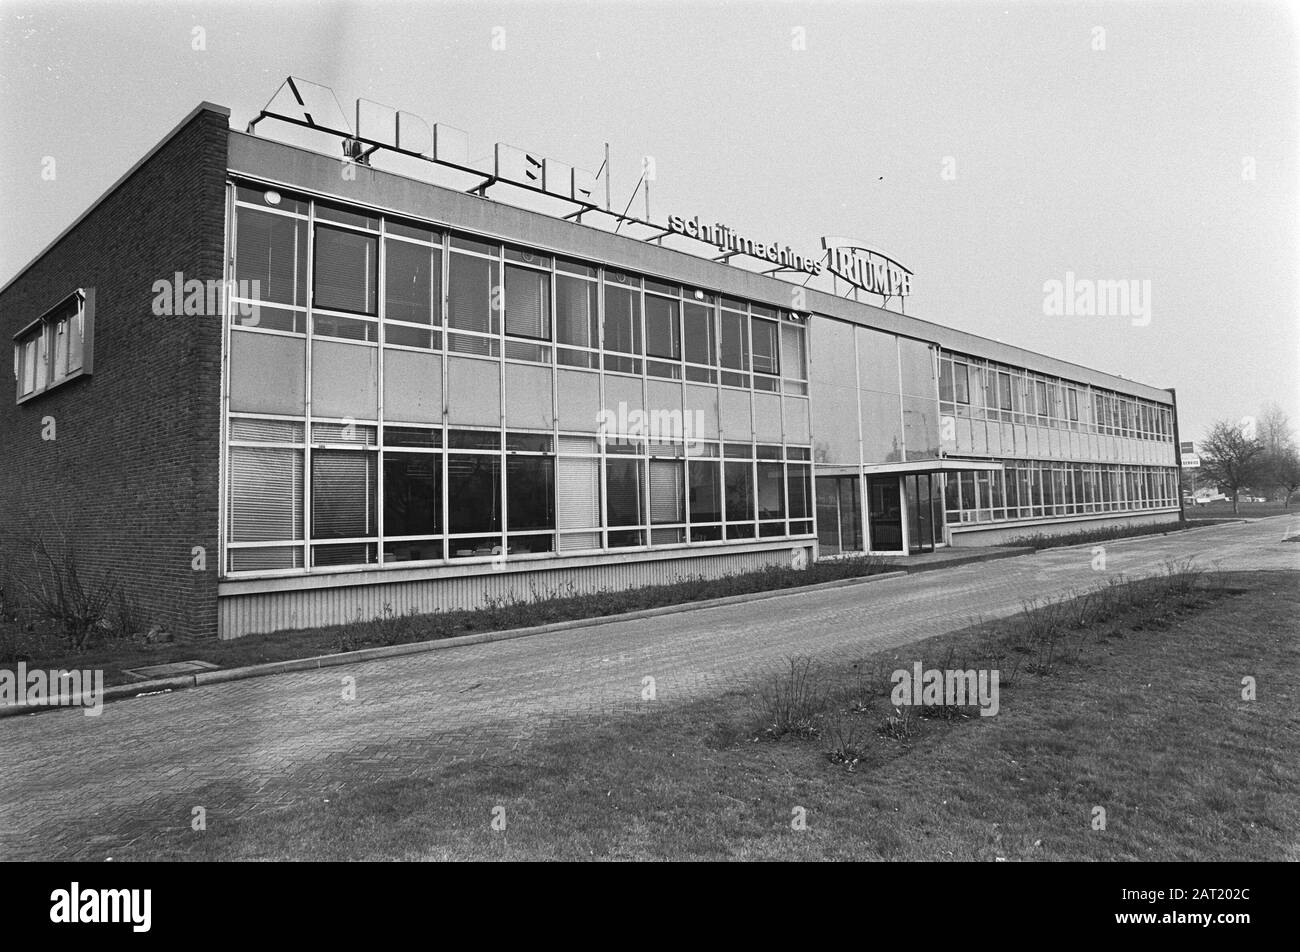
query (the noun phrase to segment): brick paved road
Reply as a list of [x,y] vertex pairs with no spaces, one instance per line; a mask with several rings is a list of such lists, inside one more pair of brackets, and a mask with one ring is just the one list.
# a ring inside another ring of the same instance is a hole
[[[770,670],[790,654],[855,657],[875,649],[895,646],[1017,611],[1025,598],[1058,594],[1099,583],[1086,547],[970,565],[907,577],[656,618],[629,621],[312,672],[267,677],[109,704],[98,719],[63,710],[0,721],[0,859],[145,856],[153,833],[189,822],[188,807],[179,815],[178,804],[201,804],[213,815],[233,817],[306,798],[320,798],[361,777],[435,774],[445,763],[519,747],[572,719],[648,708],[640,699],[642,677],[655,677],[659,706],[706,696]],[[1300,517],[1282,517],[1174,535],[1108,543],[1107,574],[1139,575],[1159,571],[1166,559],[1194,557],[1208,569],[1300,569],[1300,542],[1282,543],[1285,536],[1300,534]],[[342,678],[355,677],[356,701],[342,700]]]

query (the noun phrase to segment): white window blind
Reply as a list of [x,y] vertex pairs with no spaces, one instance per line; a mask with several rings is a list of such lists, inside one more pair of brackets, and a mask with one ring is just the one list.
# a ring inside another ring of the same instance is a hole
[[531,269],[506,266],[506,332],[511,335],[546,340],[550,340],[550,297],[549,276]]
[[230,449],[229,510],[229,542],[289,541],[301,539],[303,532],[303,456],[300,450],[236,446]]
[[560,530],[596,528],[600,526],[600,493],[599,460],[594,459],[559,457],[557,461],[557,492],[558,502],[557,525]]
[[364,537],[375,534],[374,500],[375,457],[372,453],[340,451],[318,451],[312,455],[312,535],[315,539]]
[[680,461],[666,460],[650,460],[649,467],[650,500],[651,522],[655,524],[672,524],[685,522],[683,479],[683,465]]
[[318,225],[316,235],[315,272],[315,305],[319,307],[369,314],[376,314],[377,242],[376,237]]

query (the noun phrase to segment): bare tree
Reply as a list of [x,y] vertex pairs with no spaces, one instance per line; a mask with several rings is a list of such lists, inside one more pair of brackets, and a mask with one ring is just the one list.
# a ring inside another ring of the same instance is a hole
[[1295,446],[1294,434],[1288,417],[1278,404],[1274,402],[1265,405],[1261,410],[1257,428],[1257,435],[1269,452],[1282,452]]
[[1300,453],[1295,446],[1290,446],[1277,453],[1268,452],[1266,458],[1269,482],[1283,495],[1284,508],[1288,509],[1291,498],[1300,488]]
[[1234,515],[1238,512],[1238,491],[1257,481],[1264,472],[1265,445],[1256,433],[1248,434],[1247,428],[1225,421],[1218,421],[1211,427],[1202,443],[1201,454],[1202,469],[1209,480],[1231,493]]
[[1290,497],[1297,490],[1296,469],[1300,462],[1300,455],[1289,419],[1285,413],[1276,403],[1270,403],[1262,409],[1257,428],[1258,436],[1264,447],[1261,477],[1270,493],[1284,495],[1284,507],[1289,508]]

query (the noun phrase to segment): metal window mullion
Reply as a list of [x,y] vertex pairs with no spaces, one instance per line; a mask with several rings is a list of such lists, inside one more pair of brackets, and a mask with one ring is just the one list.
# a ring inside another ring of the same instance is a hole
[[384,401],[385,397],[384,380],[386,357],[385,349],[386,333],[385,327],[386,313],[386,217],[381,216],[379,220],[379,230],[376,242],[376,304],[377,336],[377,371],[376,443],[380,447],[375,454],[375,533],[376,543],[375,564],[384,564],[384,508],[380,502],[383,498],[385,427]]
[[[306,345],[305,376],[305,432],[303,494],[303,519],[304,571],[309,574],[313,571],[312,544],[313,539],[312,478],[313,468],[312,425],[312,396],[313,358],[315,337],[314,326],[314,246],[316,227],[315,218],[316,200],[309,202],[308,214],[305,293],[307,308],[305,335]],[[297,266],[297,257],[295,253],[295,270]]]

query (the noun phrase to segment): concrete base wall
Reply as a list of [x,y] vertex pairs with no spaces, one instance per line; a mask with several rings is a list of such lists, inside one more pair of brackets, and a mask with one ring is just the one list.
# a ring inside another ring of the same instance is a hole
[[696,550],[673,550],[631,553],[621,560],[604,557],[531,563],[506,564],[499,572],[481,564],[462,568],[383,573],[367,572],[223,584],[219,602],[219,637],[229,640],[253,634],[340,624],[384,616],[482,608],[495,602],[528,601],[672,583],[691,578],[711,579],[768,567],[812,564],[814,542],[807,540]]
[[1034,535],[1051,536],[1116,527],[1130,527],[1178,523],[1179,511],[1174,510],[1133,514],[1113,513],[1061,519],[1048,522],[1020,522],[1009,524],[982,524],[950,527],[951,545],[955,547],[988,546],[1006,545],[1014,540]]

